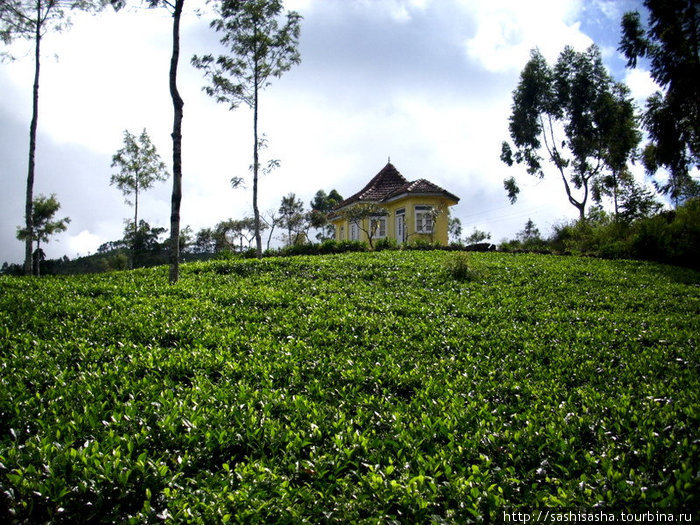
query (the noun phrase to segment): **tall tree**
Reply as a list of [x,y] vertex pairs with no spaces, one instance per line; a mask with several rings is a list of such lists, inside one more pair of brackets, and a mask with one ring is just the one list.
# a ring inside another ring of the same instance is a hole
[[[580,219],[584,218],[592,181],[607,169],[613,158],[610,145],[619,142],[621,136],[628,137],[636,125],[634,119],[620,122],[609,119],[611,109],[624,113],[633,111],[632,102],[626,95],[624,87],[614,82],[604,67],[598,47],[592,46],[584,52],[578,52],[568,47],[561,53],[554,67],[550,67],[538,50],[533,50],[529,61],[521,73],[519,84],[513,93],[512,113],[509,120],[509,132],[515,148],[515,153],[508,142],[503,142],[501,158],[506,164],[524,163],[529,174],[544,178],[543,160],[550,162],[558,171],[564,186],[569,203],[577,209]],[[519,190],[516,180],[512,177],[503,183],[512,204],[516,201]],[[627,154],[622,156],[626,163],[633,150],[620,147],[616,150]]]
[[305,221],[304,206],[302,201],[296,198],[295,193],[291,193],[282,198],[278,212],[280,217],[279,224],[288,230],[287,239],[288,246],[294,244],[295,232],[299,232],[302,228]]
[[654,175],[660,167],[669,171],[669,180],[664,184],[656,185],[663,194],[669,194],[677,205],[686,197],[698,192],[698,183],[690,175],[691,167],[700,167],[700,64],[700,3],[696,0],[645,0],[644,5],[649,13],[648,27],[643,26],[639,12],[627,12],[621,21],[622,35],[619,49],[628,59],[628,67],[635,68],[639,59],[644,58],[649,60],[651,77],[664,91],[658,91],[648,99],[642,125],[649,134],[649,142],[644,150],[643,161],[648,174]]
[[[177,78],[180,50],[180,23],[184,5],[184,0],[147,0],[149,6],[153,8],[161,6],[169,10],[172,14],[173,19],[172,34],[172,44],[169,75],[169,89],[173,107],[173,129],[171,134],[172,142],[173,180],[171,202],[169,263],[169,282],[175,284],[179,278],[180,244],[180,211],[182,196],[182,125],[184,113],[184,102],[179,92],[177,84]],[[109,0],[115,9],[121,9],[125,4],[125,0]]]
[[[32,115],[30,125],[28,163],[25,206],[25,230],[33,231],[33,191],[35,175],[36,138],[38,125],[39,103],[39,87],[42,39],[50,31],[62,31],[68,24],[67,13],[73,9],[87,10],[96,10],[104,6],[105,0],[1,0],[0,5],[0,38],[6,45],[17,39],[32,40],[34,45],[34,72],[32,106]],[[24,269],[25,274],[32,274],[32,241],[26,237]],[[9,53],[2,53],[0,56],[9,56]]]
[[[152,143],[145,128],[138,139],[127,130],[124,131],[124,146],[115,153],[112,160],[112,167],[119,167],[119,172],[111,176],[110,184],[115,185],[124,194],[126,203],[134,206],[133,236],[136,240],[139,226],[138,216],[139,196],[141,192],[151,188],[156,181],[165,181],[168,176],[165,165],[160,159],[155,147]],[[133,203],[130,199],[133,194]],[[136,252],[134,244],[134,257]]]
[[57,200],[54,193],[49,198],[42,195],[37,196],[33,201],[32,212],[32,224],[31,229],[23,228],[18,228],[17,236],[19,240],[28,240],[31,246],[36,240],[35,275],[40,276],[41,246],[42,242],[46,243],[52,235],[66,230],[68,222],[69,224],[71,219],[67,217],[57,220],[53,220],[55,214],[60,208],[60,204]]
[[262,257],[262,244],[258,198],[259,151],[260,143],[258,132],[259,92],[269,84],[272,77],[279,77],[300,61],[298,45],[301,15],[293,11],[287,12],[284,24],[280,24],[283,7],[281,0],[221,0],[217,10],[219,18],[211,22],[211,27],[223,34],[219,42],[230,50],[231,55],[193,57],[192,62],[197,68],[203,69],[210,83],[204,90],[219,102],[227,103],[234,110],[242,101],[253,110],[253,207],[255,226],[256,252],[258,257]]

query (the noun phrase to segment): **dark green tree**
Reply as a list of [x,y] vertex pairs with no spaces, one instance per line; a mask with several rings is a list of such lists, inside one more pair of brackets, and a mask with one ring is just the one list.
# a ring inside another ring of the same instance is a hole
[[690,174],[692,167],[700,165],[700,61],[700,4],[695,0],[645,0],[644,5],[648,12],[648,25],[643,25],[639,12],[627,12],[621,21],[622,35],[619,49],[628,59],[627,67],[636,68],[639,59],[649,59],[651,78],[665,91],[657,91],[647,101],[642,125],[649,134],[649,142],[645,147],[642,159],[648,174],[653,175],[661,168],[668,170],[669,176],[666,183],[656,184],[659,191],[670,196],[677,206],[686,198],[698,195],[698,183]]
[[203,228],[198,231],[195,237],[194,243],[192,245],[192,252],[199,254],[209,254],[216,253],[216,233],[210,228]]
[[316,236],[318,240],[324,240],[332,238],[334,234],[334,227],[328,223],[328,214],[336,205],[343,201],[342,196],[334,189],[328,194],[322,189],[317,191],[313,199],[310,203],[309,220],[310,226],[321,231]]
[[[111,166],[119,168],[119,172],[111,176],[110,184],[115,185],[124,194],[126,203],[134,206],[134,219],[131,224],[133,229],[133,239],[137,239],[139,226],[138,215],[139,197],[141,192],[151,188],[156,181],[165,181],[168,176],[165,165],[161,160],[145,129],[144,129],[138,139],[127,130],[124,131],[124,146],[116,152],[113,157]],[[134,245],[134,255],[137,247]],[[133,202],[130,200],[133,194]]]
[[193,57],[192,62],[197,68],[203,69],[210,83],[204,88],[205,92],[220,102],[229,104],[230,109],[235,109],[242,101],[253,110],[253,207],[255,226],[256,254],[262,256],[261,222],[258,206],[258,177],[260,168],[259,155],[260,141],[258,132],[259,92],[270,84],[271,77],[279,77],[300,61],[298,47],[301,15],[292,11],[286,13],[286,21],[281,23],[283,9],[282,0],[222,0],[217,6],[218,18],[210,24],[216,31],[222,33],[220,43],[229,50],[230,54],[216,57],[209,55]]
[[[512,112],[509,121],[509,129],[515,152],[508,142],[503,142],[501,159],[510,166],[514,163],[524,163],[528,173],[541,178],[545,176],[543,161],[550,163],[556,168],[562,180],[569,203],[577,209],[580,219],[584,218],[592,182],[615,162],[616,170],[620,162],[631,157],[634,148],[627,148],[628,144],[611,146],[634,136],[635,119],[620,121],[609,118],[611,110],[621,114],[633,113],[633,107],[624,87],[613,81],[604,66],[598,48],[592,45],[586,52],[578,52],[568,47],[561,53],[554,67],[550,67],[538,50],[533,50],[529,61],[521,73],[519,84],[513,94]],[[516,201],[519,190],[516,180],[512,177],[503,182],[512,204]]]
[[[32,107],[32,115],[30,124],[28,164],[25,205],[25,231],[33,231],[32,219],[33,191],[35,175],[36,140],[38,125],[39,103],[39,87],[42,39],[49,31],[61,31],[69,25],[68,14],[71,10],[95,11],[103,7],[107,0],[0,0],[0,38],[6,45],[17,39],[32,40],[34,45],[34,73]],[[27,275],[32,274],[32,240],[25,238],[25,253],[24,270]],[[1,52],[0,57],[13,57],[7,52]]]
[[526,223],[523,230],[517,234],[517,238],[524,244],[532,243],[541,240],[541,235],[539,230],[530,217]]
[[31,229],[23,228],[18,228],[17,237],[20,240],[27,240],[32,244],[36,241],[36,251],[33,252],[34,268],[34,274],[40,276],[40,261],[42,258],[41,242],[47,243],[52,235],[65,231],[69,222],[70,224],[70,218],[66,217],[58,220],[53,220],[56,213],[60,208],[60,204],[57,200],[54,193],[49,197],[40,195],[33,199]]
[[663,208],[662,204],[658,202],[653,191],[636,182],[633,177],[624,178],[619,189],[619,210],[616,211],[616,218],[630,224],[633,221],[650,217],[659,212]]
[[491,239],[491,233],[479,230],[475,226],[473,231],[470,235],[465,238],[465,243],[468,245],[480,243]]
[[125,245],[130,247],[132,251],[132,259],[131,264],[132,268],[143,266],[150,266],[154,264],[163,264],[162,246],[160,242],[160,238],[167,230],[161,227],[151,227],[150,224],[143,220],[139,220],[137,228],[131,220],[126,220],[125,225],[123,241]]

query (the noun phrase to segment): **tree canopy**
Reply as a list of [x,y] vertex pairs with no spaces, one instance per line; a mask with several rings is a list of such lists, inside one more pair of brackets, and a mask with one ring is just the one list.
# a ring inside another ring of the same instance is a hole
[[[25,231],[33,231],[33,193],[35,174],[35,158],[39,108],[39,86],[42,38],[48,31],[62,31],[69,23],[67,15],[70,10],[98,10],[106,4],[106,0],[1,0],[0,5],[0,38],[6,45],[19,38],[34,41],[34,73],[32,107],[32,115],[30,123],[30,130],[25,202]],[[25,274],[32,274],[32,242],[28,236],[25,241],[25,257],[24,268]],[[0,58],[12,57],[7,50],[0,52]]]
[[196,56],[191,60],[195,67],[202,69],[210,83],[204,88],[205,92],[220,102],[229,104],[230,109],[235,109],[241,102],[253,109],[253,207],[255,227],[256,250],[258,257],[262,257],[262,244],[258,195],[259,154],[260,142],[258,131],[259,92],[269,84],[272,77],[279,77],[300,61],[298,46],[301,16],[294,11],[286,12],[286,21],[282,24],[283,5],[281,0],[221,0],[217,7],[219,17],[210,24],[221,35],[220,43],[227,48],[230,54]]
[[31,229],[23,228],[18,228],[17,237],[20,240],[27,240],[31,243],[36,242],[35,271],[36,275],[40,275],[41,245],[42,242],[47,243],[54,234],[65,231],[70,220],[69,217],[53,220],[54,216],[61,206],[54,193],[47,197],[40,195],[33,199],[32,214],[32,225]]
[[700,167],[700,65],[700,4],[695,0],[645,0],[644,4],[649,14],[648,25],[644,26],[639,11],[625,13],[621,23],[622,35],[619,49],[628,59],[628,67],[636,67],[640,58],[649,60],[651,77],[664,90],[655,92],[647,101],[642,124],[650,136],[642,158],[648,174],[652,175],[662,168],[667,170],[670,176],[665,183],[657,184],[658,189],[672,198],[677,204],[685,198],[700,193],[697,181],[692,179],[690,172],[693,166]]
[[[619,170],[631,157],[639,137],[637,132],[633,106],[627,88],[612,79],[603,64],[599,49],[594,45],[582,53],[570,47],[566,47],[552,68],[538,50],[532,50],[530,59],[521,73],[519,83],[513,94],[512,112],[509,121],[510,137],[516,150],[507,142],[503,142],[501,159],[511,167],[514,163],[525,164],[528,174],[543,178],[545,174],[543,160],[553,165],[560,175],[569,203],[577,209],[580,219],[584,218],[592,183],[598,177],[605,172]],[[504,186],[512,203],[516,201],[519,190],[515,177],[504,180]]]
[[136,240],[139,224],[138,215],[139,199],[140,193],[150,188],[157,181],[165,181],[168,176],[165,165],[161,160],[145,128],[138,138],[125,129],[124,134],[124,146],[115,153],[112,160],[112,167],[119,168],[119,171],[111,176],[110,184],[115,186],[124,194],[126,203],[134,206],[134,217],[132,225],[134,232],[133,236]]

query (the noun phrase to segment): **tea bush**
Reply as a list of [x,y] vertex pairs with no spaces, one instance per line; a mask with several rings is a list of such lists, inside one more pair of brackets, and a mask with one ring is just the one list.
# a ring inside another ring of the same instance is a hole
[[520,254],[472,253],[469,261],[485,271],[478,281],[446,279],[444,268],[450,253],[388,251],[310,257],[224,260],[183,265],[180,283],[167,285],[167,268],[63,278],[0,278],[0,516],[2,523],[172,522],[177,523],[394,523],[417,522],[454,523],[499,522],[504,510],[527,512],[550,507],[690,511],[698,508],[700,362],[698,354],[700,291],[697,272],[656,264]]

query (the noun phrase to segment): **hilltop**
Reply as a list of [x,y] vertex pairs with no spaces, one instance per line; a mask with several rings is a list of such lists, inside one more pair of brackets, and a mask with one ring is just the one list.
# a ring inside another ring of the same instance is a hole
[[691,270],[644,262],[501,253],[383,252],[183,264],[181,282],[168,286],[166,267],[103,274],[41,278],[0,277],[0,518],[4,522],[173,521],[178,522],[460,522],[500,519],[502,512],[546,507],[689,511],[698,508],[700,449],[697,439],[699,395],[700,274]]

